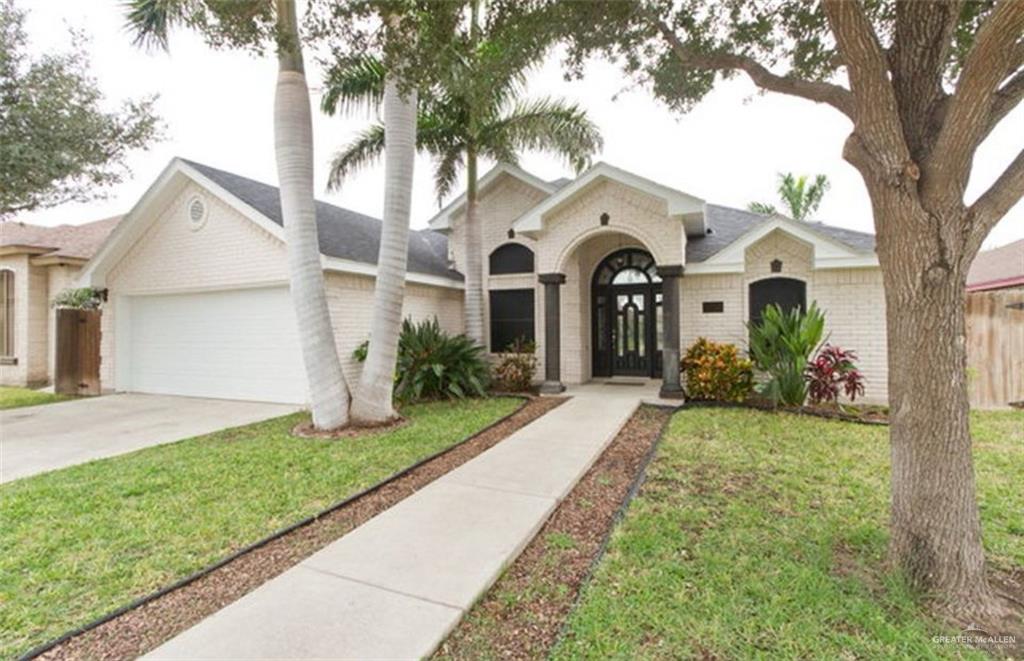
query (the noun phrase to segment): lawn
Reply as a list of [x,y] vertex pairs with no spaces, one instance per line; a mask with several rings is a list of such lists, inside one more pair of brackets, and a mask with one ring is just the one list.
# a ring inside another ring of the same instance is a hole
[[[638,497],[633,501],[569,624],[553,658],[922,658],[982,658],[979,652],[933,643],[931,637],[952,631],[925,616],[901,581],[880,571],[887,541],[889,454],[886,428],[747,410],[691,409],[675,415]],[[992,564],[1004,568],[1024,566],[1024,415],[1019,412],[974,413],[972,424],[985,545]]]
[[0,386],[0,409],[7,409],[46,404],[71,399],[68,396],[51,393],[43,392],[26,388]]
[[353,439],[319,440],[295,438],[289,432],[305,415],[297,414],[123,455],[0,485],[0,659],[11,657],[191,573],[276,530],[309,515],[471,435],[520,406],[520,400],[511,397],[419,404],[402,409],[409,421],[406,426]]

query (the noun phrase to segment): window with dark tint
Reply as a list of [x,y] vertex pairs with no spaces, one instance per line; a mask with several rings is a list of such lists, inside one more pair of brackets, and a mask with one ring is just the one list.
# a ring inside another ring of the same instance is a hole
[[749,320],[752,325],[760,323],[763,309],[769,305],[776,304],[780,306],[784,312],[796,308],[806,310],[806,284],[802,281],[790,278],[778,277],[765,279],[752,283],[749,288]]
[[15,301],[14,296],[15,274],[12,270],[0,270],[0,357],[12,357],[14,353],[14,315]]
[[535,341],[534,328],[534,289],[517,289],[490,291],[490,343],[491,351],[496,353],[504,351],[516,339],[524,339],[531,342]]
[[509,243],[498,247],[491,254],[489,258],[489,274],[501,274],[532,273],[534,269],[534,252],[521,244]]

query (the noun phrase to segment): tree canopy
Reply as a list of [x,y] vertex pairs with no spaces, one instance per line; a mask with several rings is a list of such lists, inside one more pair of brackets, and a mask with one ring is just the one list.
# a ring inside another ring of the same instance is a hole
[[25,13],[14,6],[13,0],[0,0],[0,217],[71,202],[82,202],[102,196],[105,189],[122,181],[130,173],[126,161],[129,153],[147,146],[160,137],[161,124],[153,109],[155,97],[124,101],[116,111],[106,108],[103,93],[88,72],[89,64],[80,33],[71,32],[72,45],[68,51],[31,57],[24,25]]
[[[812,182],[807,175],[797,176],[791,173],[778,173],[779,181],[777,191],[780,199],[785,206],[790,218],[801,221],[805,220],[816,211],[830,186],[827,177],[822,174],[817,175]],[[767,215],[774,215],[779,211],[772,203],[754,202],[748,206],[748,210]]]

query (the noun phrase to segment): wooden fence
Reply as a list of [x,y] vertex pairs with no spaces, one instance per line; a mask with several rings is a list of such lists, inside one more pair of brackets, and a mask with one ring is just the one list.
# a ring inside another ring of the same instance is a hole
[[100,395],[100,310],[58,309],[56,319],[56,352],[55,391],[60,394],[83,395]]
[[966,307],[969,389],[971,406],[978,408],[1002,408],[1013,402],[1024,402],[1024,288],[982,291],[968,293]]

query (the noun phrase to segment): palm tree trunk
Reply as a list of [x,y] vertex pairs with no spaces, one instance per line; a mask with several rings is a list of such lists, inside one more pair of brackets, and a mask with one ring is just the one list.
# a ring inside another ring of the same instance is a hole
[[395,417],[392,396],[401,323],[407,265],[408,241],[416,139],[417,94],[414,88],[403,97],[394,78],[388,77],[385,84],[383,107],[385,130],[385,198],[382,231],[375,288],[374,308],[368,352],[352,407],[352,417],[360,424],[373,424],[385,422]]
[[291,297],[295,308],[299,338],[307,377],[313,425],[319,429],[334,429],[347,424],[349,396],[338,356],[328,309],[318,241],[313,190],[313,146],[310,104],[301,51],[294,0],[276,0],[280,45],[278,49],[279,72],[276,89],[274,112],[275,153],[278,172],[283,223],[285,231],[290,277]]
[[466,335],[481,346],[486,346],[484,331],[484,319],[482,273],[482,232],[478,216],[477,183],[477,155],[474,147],[468,147],[466,163],[468,180],[467,184],[465,228],[465,261],[466,265],[464,298]]

